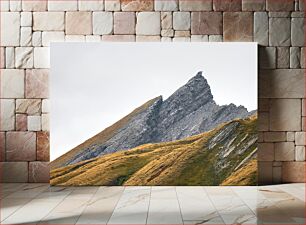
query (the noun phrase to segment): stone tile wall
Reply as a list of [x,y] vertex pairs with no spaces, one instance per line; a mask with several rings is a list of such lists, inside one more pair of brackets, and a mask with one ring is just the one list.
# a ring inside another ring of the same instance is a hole
[[305,182],[305,123],[306,119],[304,81],[305,56],[304,31],[304,0],[298,0],[99,0],[10,0],[1,0],[0,79],[1,85],[0,100],[0,160],[3,182],[47,182],[49,178],[48,162],[49,158],[49,104],[48,100],[49,52],[50,42],[60,41],[75,42],[124,41],[135,42],[154,41],[169,42],[173,41],[196,42],[213,42],[254,41],[259,43],[259,151],[259,183]]

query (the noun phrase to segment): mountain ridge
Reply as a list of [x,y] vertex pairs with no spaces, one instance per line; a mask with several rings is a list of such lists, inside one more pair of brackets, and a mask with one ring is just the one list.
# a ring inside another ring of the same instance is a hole
[[155,143],[172,141],[181,139],[208,131],[223,123],[236,119],[241,119],[246,118],[252,114],[245,107],[232,104],[220,106],[215,103],[209,84],[200,71],[194,76],[187,83],[178,89],[169,97],[165,100],[160,96],[150,100],[119,121],[57,159],[50,163],[52,169],[64,166],[69,165],[100,156],[118,151],[130,149],[148,143]]

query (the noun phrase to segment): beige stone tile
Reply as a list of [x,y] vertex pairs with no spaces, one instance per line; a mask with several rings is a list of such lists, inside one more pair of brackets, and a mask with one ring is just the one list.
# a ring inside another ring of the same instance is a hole
[[71,0],[67,1],[63,0],[48,0],[48,11],[77,11],[78,9],[78,0]]
[[200,34],[222,34],[222,14],[218,12],[192,12],[191,17],[191,33],[199,35]]
[[191,16],[189,12],[174,12],[173,15],[173,29],[176,30],[190,30],[191,24]]
[[28,116],[27,119],[28,130],[31,131],[41,131],[42,129],[42,127],[41,116]]
[[5,12],[9,11],[9,0],[2,0],[4,1],[0,1],[0,8],[1,12]]
[[270,130],[273,131],[300,131],[301,129],[301,100],[299,99],[273,99],[272,101],[271,99],[270,118]]
[[21,46],[31,46],[32,40],[32,28],[30,27],[21,27],[20,45]]
[[248,12],[225,12],[223,15],[223,29],[224,41],[253,41],[253,14]]
[[270,102],[270,100],[268,99],[259,98],[258,101],[258,111],[261,112],[269,112]]
[[20,13],[16,12],[1,12],[1,40],[1,46],[19,46],[20,38]]
[[172,29],[169,29],[165,30],[161,30],[161,36],[164,37],[173,37],[174,35],[174,30]]
[[34,33],[33,31],[32,38],[32,44],[34,47],[38,47],[42,46],[42,32],[40,31],[35,31]]
[[8,132],[6,135],[6,157],[8,161],[32,161],[36,159],[36,134],[33,132]]
[[86,35],[66,35],[65,38],[65,42],[84,42],[86,41],[85,36]]
[[120,0],[107,0],[104,2],[105,6],[105,11],[120,11]]
[[259,97],[262,98],[304,98],[304,71],[299,69],[292,70],[280,69],[275,70],[259,70]]
[[22,0],[22,10],[25,11],[46,11],[47,9],[47,1],[41,0],[37,1],[39,0]]
[[190,2],[190,0],[179,0],[179,7],[180,11],[212,11],[212,0],[204,0],[194,1]]
[[306,171],[305,170],[305,162],[284,162],[283,165],[282,170],[283,182],[297,182],[301,183],[306,181],[305,178]]
[[49,183],[50,177],[50,171],[49,167],[48,162],[40,162],[36,161],[38,162],[29,162],[29,182],[34,183]]
[[295,140],[295,132],[287,132],[287,139],[285,139],[289,142],[294,142]]
[[161,42],[172,42],[172,38],[170,37],[161,37]]
[[295,144],[297,145],[304,146],[306,145],[305,138],[305,132],[296,132],[295,135]]
[[41,100],[39,99],[17,99],[16,102],[16,113],[25,113],[31,115],[36,115],[41,113]]
[[21,5],[22,1],[20,0],[16,0],[14,1],[10,1],[10,11],[12,12],[17,11],[21,11],[22,7],[21,8],[22,4]]
[[[100,11],[104,9],[104,1],[102,0],[78,0],[78,9],[81,11]],[[107,1],[109,0],[105,0]]]
[[161,37],[159,36],[136,36],[136,42],[160,42]]
[[33,48],[31,47],[19,47],[15,48],[15,67],[18,68],[23,68],[21,69],[29,68],[33,68]]
[[264,11],[265,9],[265,0],[242,0],[242,10],[245,11]]
[[[11,69],[15,68],[15,48],[13,47],[6,47],[5,50],[5,65],[7,69]],[[3,59],[4,61],[4,58]]]
[[295,149],[295,161],[305,161],[305,146],[296,146]]
[[268,46],[269,40],[269,32],[268,28],[269,24],[268,21],[268,16],[267,12],[255,12],[254,15],[254,40],[256,43],[257,41],[259,45]]
[[16,114],[16,131],[27,131],[27,115],[23,114]]
[[63,31],[65,27],[64,24],[65,17],[63,16],[65,15],[64,12],[34,12],[33,15],[33,30],[36,31]]
[[208,35],[191,35],[191,42],[208,42]]
[[49,113],[50,111],[50,103],[49,99],[43,99],[42,102],[42,113]]
[[287,137],[286,132],[265,132],[264,135],[264,141],[267,142],[282,142],[286,141]]
[[48,162],[50,159],[50,147],[49,132],[41,131],[42,132],[37,132],[37,160],[40,161],[44,161]]
[[187,31],[175,31],[174,36],[177,37],[189,37],[190,39],[191,34],[190,36],[190,31],[189,30]]
[[161,28],[164,29],[172,29],[173,27],[173,17],[171,12],[161,12]]
[[32,13],[30,12],[21,12],[21,26],[30,27],[32,26]]
[[223,42],[223,36],[221,35],[209,35],[209,42]]
[[258,143],[258,147],[257,158],[259,161],[274,161],[274,143]]
[[258,115],[258,131],[269,131],[269,113],[265,112],[260,112]]
[[0,162],[5,161],[5,132],[0,132]]
[[115,12],[114,15],[114,34],[135,34],[136,16],[134,12]]
[[271,184],[273,179],[272,168],[272,162],[260,162],[259,160],[258,165],[258,184],[260,185],[267,184]]
[[259,47],[259,67],[262,69],[275,69],[276,67],[276,48],[274,47]]
[[121,0],[121,7],[122,11],[152,11],[154,8],[154,1],[152,0]]
[[93,34],[101,35],[110,34],[113,32],[113,13],[111,12],[93,12]]
[[290,46],[290,18],[270,18],[269,21],[269,45],[272,46]]
[[291,38],[292,46],[299,46],[301,47],[305,45],[304,42],[304,18],[292,18],[291,23]]
[[233,0],[213,0],[213,7],[214,11],[241,11],[242,6],[242,2],[241,1]]
[[1,94],[0,94],[2,98],[23,98],[24,96],[24,72],[23,70],[11,69],[5,69],[1,70]]
[[2,172],[1,181],[4,182],[28,182],[28,162],[0,162]]
[[161,24],[160,23],[160,12],[140,12],[137,14],[136,33],[138,35],[160,35]]
[[45,46],[50,46],[50,43],[53,42],[64,42],[65,40],[65,36],[64,32],[58,31],[56,32],[42,32],[42,45]]
[[44,131],[48,131],[50,130],[49,115],[50,114],[42,114],[41,118],[42,124],[42,130]]
[[282,170],[281,166],[273,166],[272,172],[273,174],[273,184],[280,184],[282,181]]
[[0,113],[0,130],[3,131],[7,131],[14,130],[15,128],[15,100],[11,99],[0,99],[0,104],[1,108]]
[[290,67],[290,54],[289,47],[277,47],[277,68],[283,68],[285,69]]
[[178,5],[179,1],[177,0],[168,0],[166,1],[154,1],[154,10],[157,11],[178,11],[179,3]]
[[0,47],[0,67],[1,69],[6,67],[6,58],[5,60],[6,56],[6,51],[4,47]]
[[294,0],[283,1],[267,0],[266,3],[266,7],[268,11],[293,11],[294,7]]
[[294,161],[295,157],[295,149],[294,142],[279,142],[274,144],[275,146],[275,160],[278,161]]
[[65,25],[65,33],[68,35],[85,35],[92,34],[92,13],[90,12],[66,12]]
[[300,65],[301,59],[301,49],[298,47],[290,47],[290,68],[297,69],[301,68],[301,63]]
[[43,68],[49,68],[50,66],[50,48],[48,47],[35,47],[34,50],[34,68],[38,69]]
[[26,98],[48,98],[49,94],[48,83],[48,77],[49,71],[47,70],[39,70],[35,69],[33,70],[27,70],[26,73]]

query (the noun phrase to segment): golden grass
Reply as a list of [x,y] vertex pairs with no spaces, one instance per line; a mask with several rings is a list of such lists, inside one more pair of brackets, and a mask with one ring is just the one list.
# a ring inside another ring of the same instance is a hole
[[[51,170],[51,184],[65,186],[72,185],[219,185],[228,175],[228,171],[224,172],[220,175],[215,174],[214,167],[218,160],[218,147],[210,150],[206,149],[207,141],[230,123],[226,123],[221,125],[214,130],[177,141],[153,144],[146,144],[129,150],[117,152],[93,159],[81,162],[76,164]],[[234,122],[239,122],[239,127],[237,131],[242,134],[255,132],[255,126],[257,119],[255,117],[250,119],[233,121]],[[242,160],[236,156],[231,156],[230,160],[234,160],[230,168],[234,168]],[[224,185],[236,181],[233,177],[228,181],[224,181]],[[246,177],[249,173],[243,170]],[[246,178],[245,182],[249,182]],[[216,176],[218,179],[214,180]]]

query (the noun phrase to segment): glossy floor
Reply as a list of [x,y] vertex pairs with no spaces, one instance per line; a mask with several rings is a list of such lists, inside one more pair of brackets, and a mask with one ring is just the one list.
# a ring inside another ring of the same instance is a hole
[[1,224],[119,224],[274,224],[305,224],[305,184],[288,184],[271,186],[251,187],[133,187],[50,187],[45,184],[1,184]]

